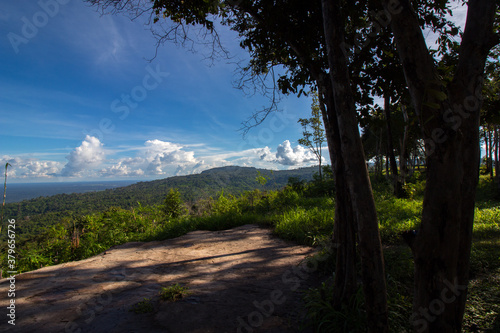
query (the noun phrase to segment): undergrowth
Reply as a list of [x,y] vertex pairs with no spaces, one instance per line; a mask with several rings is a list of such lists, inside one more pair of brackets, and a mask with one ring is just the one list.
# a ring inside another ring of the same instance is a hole
[[[133,241],[141,242],[174,238],[195,230],[221,230],[248,224],[257,224],[271,228],[277,236],[302,244],[315,246],[329,240],[333,229],[335,204],[330,192],[328,196],[316,194],[303,183],[291,185],[280,191],[249,191],[237,197],[221,192],[218,196],[204,199],[189,206],[181,202],[174,190],[170,192],[163,205],[143,207],[139,204],[132,209],[110,208],[105,212],[74,218],[62,218],[59,224],[46,228],[44,232],[26,239],[20,239],[16,247],[18,271],[23,272],[46,266],[87,258],[100,253],[113,246]],[[399,200],[393,197],[388,181],[373,182],[373,186],[386,264],[389,318],[392,332],[408,332],[412,330],[409,319],[412,314],[413,270],[413,260],[411,252],[401,239],[400,235],[402,231],[417,230],[421,220],[424,182],[421,177],[415,177],[405,188],[409,198]],[[482,177],[478,188],[471,258],[471,278],[468,301],[464,319],[464,332],[500,332],[500,201],[493,190],[492,182]],[[321,263],[326,282],[305,294],[305,302],[308,312],[309,325],[317,332],[363,332],[365,317],[361,292],[357,293],[348,306],[341,309],[332,309],[332,277],[335,261],[334,257]],[[150,311],[146,300],[135,308],[137,312]],[[0,256],[3,270],[7,271],[5,250]],[[7,240],[1,240],[2,247]]]

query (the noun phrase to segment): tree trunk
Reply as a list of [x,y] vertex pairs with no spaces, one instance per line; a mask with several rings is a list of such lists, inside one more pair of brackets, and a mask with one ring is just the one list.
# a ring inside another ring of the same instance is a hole
[[496,7],[495,0],[469,0],[466,26],[459,53],[459,60],[453,80],[447,87],[439,80],[433,59],[428,50],[418,21],[409,0],[400,0],[396,9],[391,0],[384,0],[385,9],[392,10],[391,26],[394,33],[406,79],[419,120],[426,144],[427,166],[427,179],[423,205],[422,221],[412,247],[415,265],[415,274],[413,314],[411,320],[416,332],[460,332],[466,301],[476,186],[478,181],[479,141],[479,116],[483,71],[489,49],[493,46],[493,20]]
[[500,130],[498,125],[496,125],[495,128],[495,175],[499,189],[500,187],[500,171],[499,173],[500,165],[500,160],[498,159],[500,154],[500,149],[499,145],[500,143],[500,139],[499,134],[500,136]]
[[488,138],[487,131],[486,127],[483,127],[483,131],[485,144],[485,163],[486,171],[485,169],[486,174],[489,173],[489,159],[488,155],[489,151]]
[[391,120],[390,97],[387,93],[384,97],[384,113],[386,121],[387,139],[387,148],[388,152],[387,154],[389,158],[392,176],[393,178],[394,194],[397,198],[401,198],[403,195],[403,190],[401,180],[399,179],[398,168],[394,152]]
[[326,74],[318,81],[320,104],[331,161],[335,177],[336,197],[335,220],[333,236],[333,245],[336,250],[336,264],[333,297],[334,302],[333,306],[339,311],[343,304],[348,304],[357,290],[356,259],[356,244],[355,240],[356,230],[356,224],[348,187],[344,177],[345,169],[341,148],[341,142],[333,97],[333,93],[329,78]]
[[[336,272],[334,286],[334,306],[340,310],[342,304],[348,304],[357,289],[356,260],[356,232],[357,224],[350,192],[345,176],[347,168],[344,159],[345,153],[342,148],[341,137],[334,98],[331,78],[308,57],[307,52],[303,50],[294,38],[290,39],[285,36],[285,40],[300,60],[303,66],[309,69],[312,77],[316,80],[318,87],[318,96],[320,100],[320,105],[331,162],[335,177],[336,200],[334,229],[332,239],[334,245],[337,249]],[[245,8],[257,20],[261,19],[257,12]]]
[[387,299],[383,255],[374,200],[357,122],[355,105],[350,83],[347,60],[342,48],[345,43],[344,37],[345,21],[341,12],[343,8],[338,0],[322,0],[324,28],[336,115],[338,121],[341,147],[344,159],[345,169],[344,175],[348,186],[357,225],[359,246],[358,247],[361,260],[361,265],[363,288],[368,319],[368,332],[388,332],[388,322]]
[[490,151],[489,152],[490,159],[489,160],[489,167],[490,179],[493,179],[494,177],[493,164],[493,144],[494,146],[493,139],[493,130],[488,126],[489,147]]
[[401,183],[404,185],[406,182],[406,177],[408,173],[407,160],[407,153],[406,148],[407,146],[409,126],[408,125],[409,121],[408,116],[406,109],[406,108],[403,104],[402,109],[405,123],[403,137],[401,141],[400,142],[400,163]]
[[385,166],[386,178],[389,182],[390,178],[390,174],[389,161],[389,155],[388,157],[386,153],[385,160]]

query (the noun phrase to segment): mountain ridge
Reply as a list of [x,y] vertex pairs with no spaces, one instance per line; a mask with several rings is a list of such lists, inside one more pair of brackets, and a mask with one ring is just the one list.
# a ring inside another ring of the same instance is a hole
[[[206,170],[198,174],[170,177],[156,180],[139,182],[127,186],[94,192],[65,194],[61,194],[45,197],[44,196],[19,202],[6,204],[5,209],[5,216],[10,219],[14,218],[26,227],[25,232],[32,231],[39,226],[45,226],[55,224],[65,217],[76,217],[99,212],[115,207],[130,209],[140,204],[144,206],[162,204],[166,194],[173,188],[178,189],[183,200],[189,203],[193,203],[200,199],[214,196],[220,193],[235,195],[256,189],[267,190],[274,190],[284,187],[291,176],[307,181],[312,179],[318,167],[311,167],[288,170],[281,170],[275,171],[250,167],[227,166]],[[268,180],[263,186],[256,179],[259,174]]]

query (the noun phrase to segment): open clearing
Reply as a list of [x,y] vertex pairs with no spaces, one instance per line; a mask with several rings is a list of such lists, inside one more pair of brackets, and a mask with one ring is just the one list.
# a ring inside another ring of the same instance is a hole
[[[314,253],[314,249],[284,241],[272,235],[272,231],[253,224],[222,231],[195,231],[174,239],[144,243],[129,243],[114,247],[96,256],[84,260],[43,268],[16,276],[16,327],[7,324],[8,319],[5,315],[8,299],[1,297],[2,319],[0,331],[31,332],[169,332],[175,333],[194,332],[218,333],[229,332],[304,332],[299,323],[304,316],[300,290],[306,289],[314,283],[314,274],[309,274],[304,259]],[[177,302],[161,301],[159,295],[160,289],[177,283],[188,288],[190,293]],[[4,278],[0,283],[0,295],[8,295],[9,281]],[[136,313],[129,310],[146,298],[141,308],[146,313]]]

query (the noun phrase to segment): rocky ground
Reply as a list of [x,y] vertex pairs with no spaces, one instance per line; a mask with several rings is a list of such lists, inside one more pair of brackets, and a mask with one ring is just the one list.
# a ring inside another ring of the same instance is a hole
[[[229,332],[306,332],[300,323],[304,315],[300,292],[314,283],[314,274],[308,274],[312,269],[306,266],[304,259],[313,253],[313,248],[293,244],[274,237],[270,230],[254,225],[248,225],[233,229],[213,232],[196,231],[175,239],[145,243],[129,243],[111,248],[103,253],[88,259],[44,268],[16,276],[15,326],[8,324],[8,292],[11,284],[8,279],[0,280],[1,331],[24,332],[169,332],[175,333],[194,332],[218,333]],[[159,295],[160,289],[177,283],[189,288],[189,294],[177,302],[161,301]],[[129,310],[146,298],[152,312],[136,313]]]

